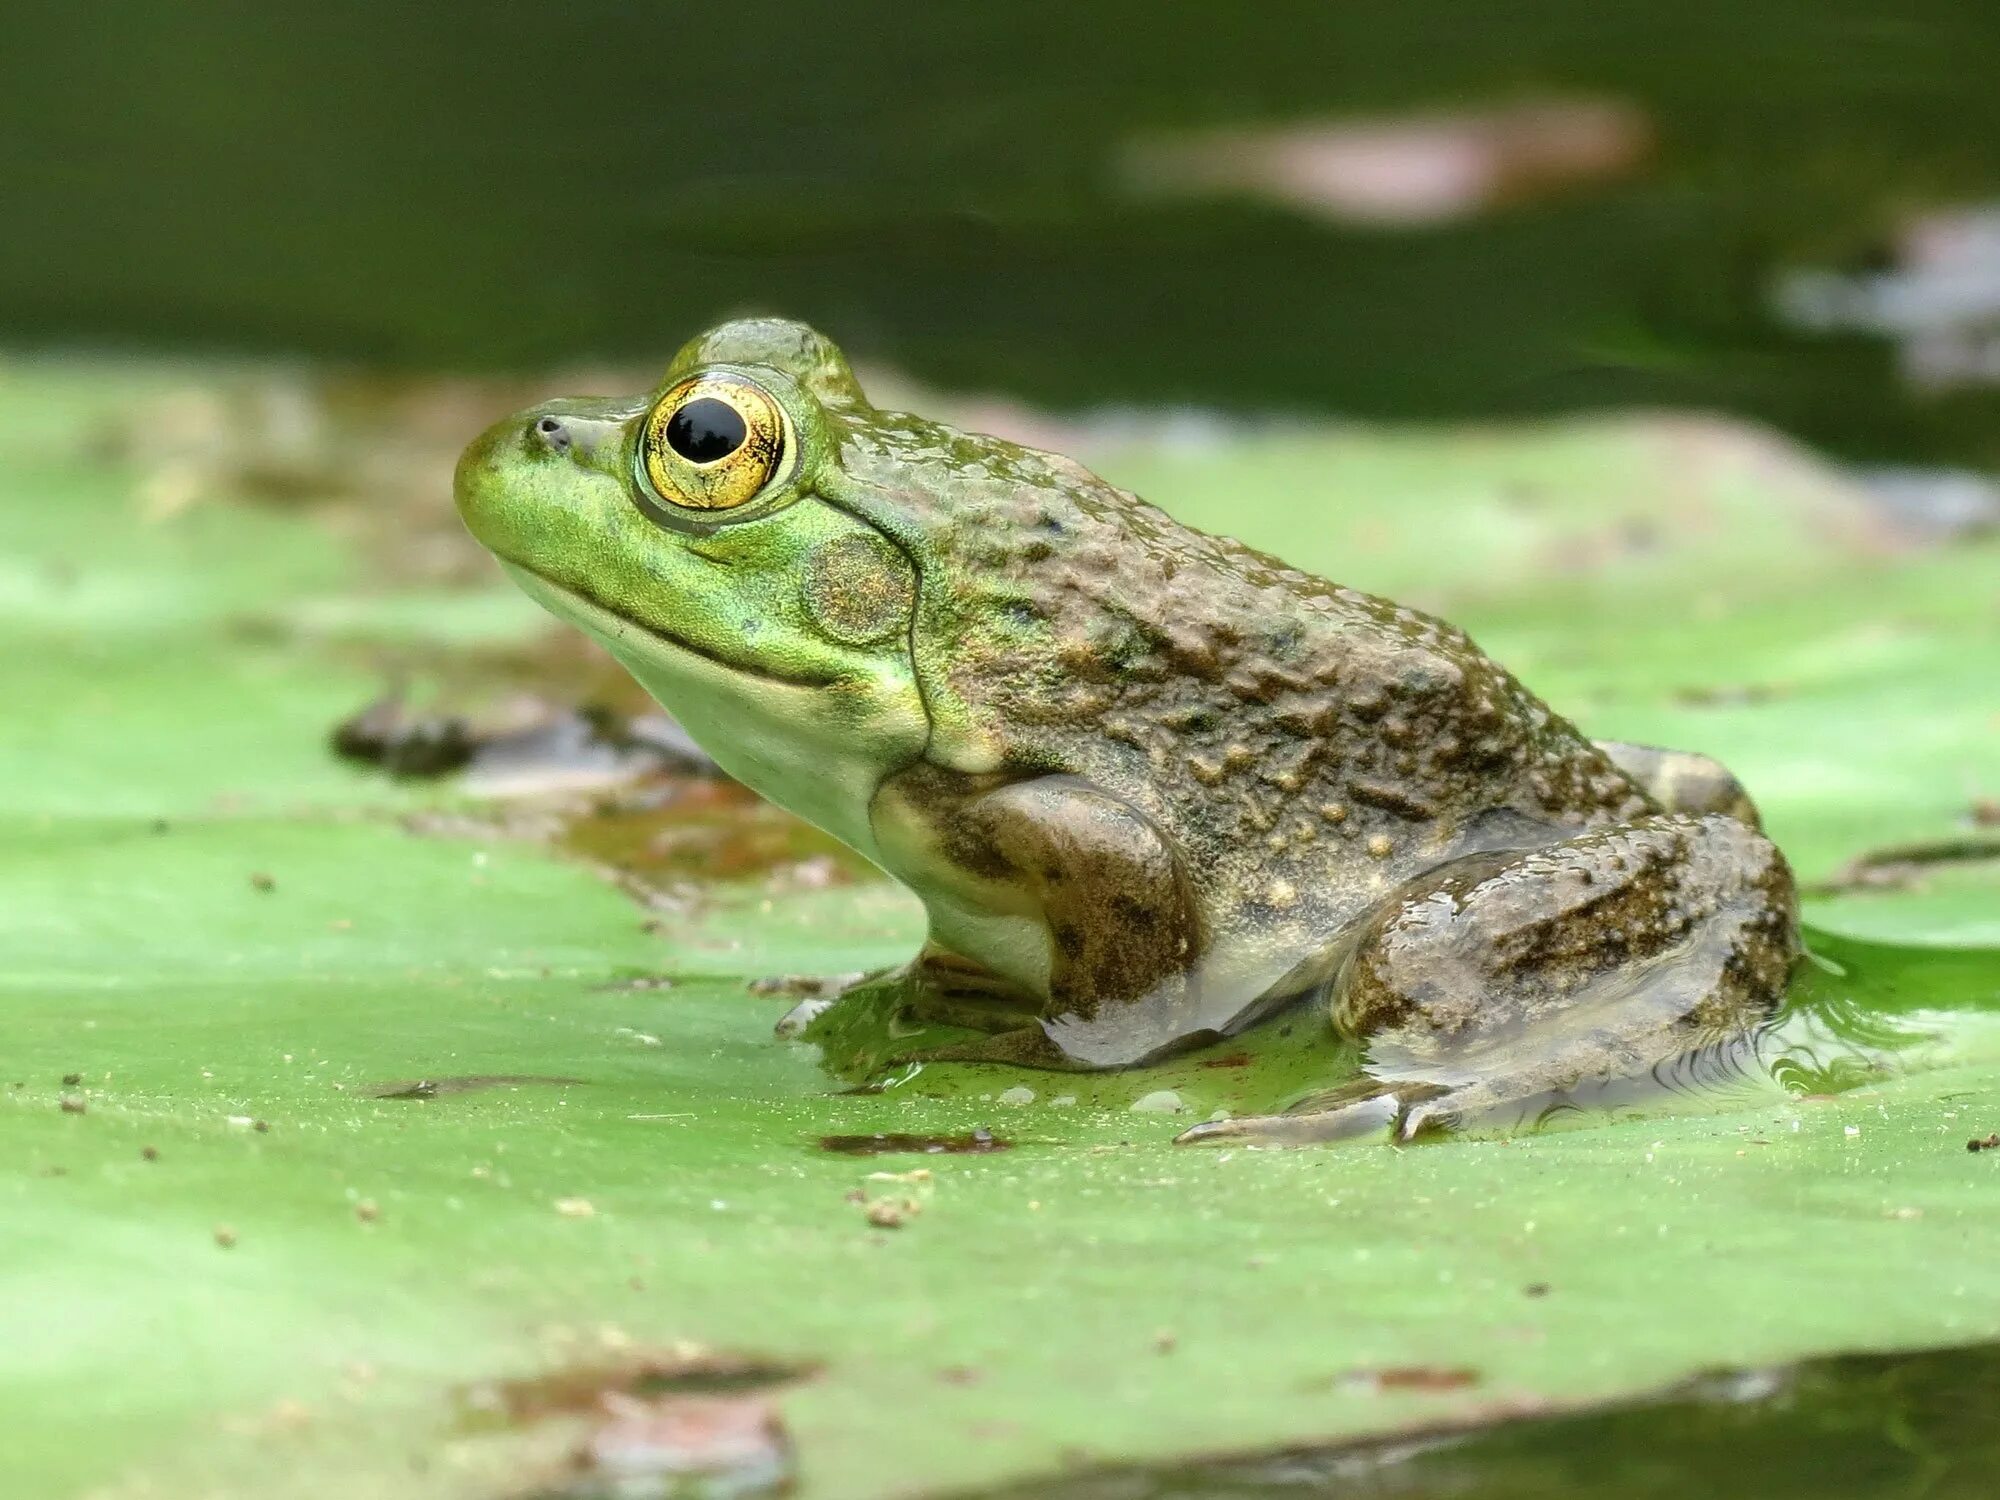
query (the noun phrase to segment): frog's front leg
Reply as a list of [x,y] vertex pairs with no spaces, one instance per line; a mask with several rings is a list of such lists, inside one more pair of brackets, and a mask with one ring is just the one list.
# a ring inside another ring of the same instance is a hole
[[968,801],[957,820],[960,833],[1046,930],[1048,964],[1046,991],[1038,1019],[1049,1040],[1070,1063],[1091,1067],[1118,1066],[1138,1061],[1178,1038],[1173,1015],[1199,942],[1197,909],[1189,879],[1174,844],[1150,818],[1119,797],[1078,776],[1053,774],[1007,784]]
[[1054,774],[993,784],[921,767],[889,787],[879,818],[893,857],[931,912],[932,936],[916,961],[863,982],[833,1003],[798,1008],[781,1023],[781,1034],[827,1043],[865,1009],[892,1017],[906,1044],[874,1052],[873,1063],[936,1060],[999,1061],[1049,1068],[1090,1069],[1136,1062],[1174,1041],[1187,968],[1198,949],[1198,922],[1192,890],[1174,844],[1144,812],[1080,776]]
[[1182,1141],[1299,1144],[1382,1132],[1404,1141],[1430,1129],[1525,1120],[1591,1100],[1649,1072],[1666,1085],[1677,1062],[1740,1043],[1780,1004],[1799,948],[1792,876],[1776,847],[1732,816],[1661,814],[1532,851],[1468,856],[1425,876],[1370,921],[1332,987],[1333,1024],[1366,1043],[1365,1079],[1284,1115],[1207,1123],[1183,1133]]

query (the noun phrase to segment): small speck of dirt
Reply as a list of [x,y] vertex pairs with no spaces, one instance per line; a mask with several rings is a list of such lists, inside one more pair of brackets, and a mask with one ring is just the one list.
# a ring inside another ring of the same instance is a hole
[[140,1154],[143,1160],[150,1162],[159,1161],[160,1154],[157,1147],[148,1145],[141,1148]]
[[964,1365],[947,1366],[940,1370],[937,1377],[941,1383],[961,1387],[968,1387],[978,1384],[983,1378],[982,1372],[973,1367]]
[[838,1154],[855,1155],[872,1155],[906,1153],[923,1154],[984,1154],[1012,1149],[1013,1142],[982,1128],[962,1135],[932,1135],[901,1133],[887,1133],[820,1136],[818,1143],[821,1149]]
[[82,1073],[72,1072],[63,1075],[61,1081],[64,1087],[72,1087],[82,1084]]
[[65,1113],[81,1115],[87,1112],[87,1102],[81,1095],[64,1095],[59,1102],[59,1109]]
[[1156,1353],[1160,1355],[1170,1355],[1178,1349],[1178,1336],[1170,1330],[1160,1330],[1154,1337],[1153,1346]]
[[1220,1057],[1204,1060],[1200,1063],[1200,1067],[1212,1069],[1237,1068],[1248,1066],[1254,1061],[1248,1052],[1237,1052]]
[[357,1220],[363,1223],[376,1223],[380,1218],[380,1208],[373,1199],[362,1199],[354,1204],[354,1213]]
[[238,1241],[238,1236],[235,1229],[226,1225],[217,1225],[213,1231],[214,1242],[220,1247],[226,1249],[234,1247]]
[[1975,827],[2000,827],[2000,798],[1983,797],[1977,799],[1971,804],[1970,819]]
[[1340,1387],[1374,1392],[1427,1393],[1454,1391],[1478,1384],[1481,1377],[1477,1371],[1466,1367],[1434,1366],[1395,1366],[1377,1369],[1351,1371],[1338,1377],[1336,1384]]
[[271,1128],[268,1121],[260,1118],[253,1121],[253,1130],[257,1133],[264,1134],[269,1132]]
[[1532,1298],[1544,1298],[1550,1294],[1551,1288],[1549,1284],[1544,1282],[1536,1282],[1523,1287],[1523,1295]]
[[1994,1133],[1981,1138],[1975,1138],[1967,1140],[1967,1151],[1973,1153],[2000,1150],[2000,1133]]
[[249,878],[249,882],[253,889],[261,893],[270,893],[276,889],[276,879],[269,872],[252,872]]
[[419,1100],[496,1088],[542,1085],[559,1087],[578,1086],[588,1082],[584,1079],[554,1075],[459,1075],[391,1081],[362,1087],[356,1091],[364,1096],[382,1099]]

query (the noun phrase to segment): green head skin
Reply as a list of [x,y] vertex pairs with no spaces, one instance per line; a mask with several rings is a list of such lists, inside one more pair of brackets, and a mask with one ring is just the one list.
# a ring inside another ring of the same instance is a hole
[[[903,550],[824,494],[843,414],[867,409],[846,363],[832,345],[800,324],[747,320],[725,325],[686,345],[656,391],[645,399],[559,400],[509,416],[475,440],[460,461],[454,492],[465,523],[533,599],[601,641],[734,777],[873,857],[869,801],[883,778],[923,757],[931,731],[910,651],[917,572]],[[729,503],[718,505],[701,487],[724,469],[682,460],[654,409],[689,380],[747,406],[752,427],[736,459],[766,438],[756,471],[717,481]],[[648,468],[648,445],[666,468]]]

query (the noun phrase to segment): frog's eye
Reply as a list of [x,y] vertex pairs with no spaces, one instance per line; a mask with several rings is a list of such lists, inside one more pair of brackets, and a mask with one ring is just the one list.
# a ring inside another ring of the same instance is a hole
[[667,391],[648,414],[640,435],[639,458],[646,479],[659,498],[673,505],[701,511],[731,510],[752,501],[786,468],[796,441],[784,408],[764,388],[741,376],[719,374],[689,378]]

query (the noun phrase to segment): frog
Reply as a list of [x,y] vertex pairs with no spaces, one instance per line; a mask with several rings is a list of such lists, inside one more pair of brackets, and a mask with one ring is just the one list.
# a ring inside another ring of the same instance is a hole
[[[928,922],[923,948],[892,976],[917,1023],[946,1025],[959,1040],[908,1056],[1087,1072],[1143,1068],[1300,1010],[1354,1044],[1359,1070],[1276,1112],[1202,1121],[1178,1140],[1291,1146],[1378,1136],[1395,1142],[1561,1112],[1648,1078],[1698,1076],[1701,1059],[1733,1056],[1779,1009],[1801,952],[1794,877],[1737,777],[1706,755],[1589,738],[1450,623],[1187,525],[1065,456],[872,405],[840,349],[805,323],[752,317],[724,323],[688,341],[645,395],[551,400],[499,420],[465,449],[454,484],[462,521],[529,597],[600,642],[733,778],[837,838],[915,895]],[[807,1000],[778,1030],[810,1040],[851,999]]]

